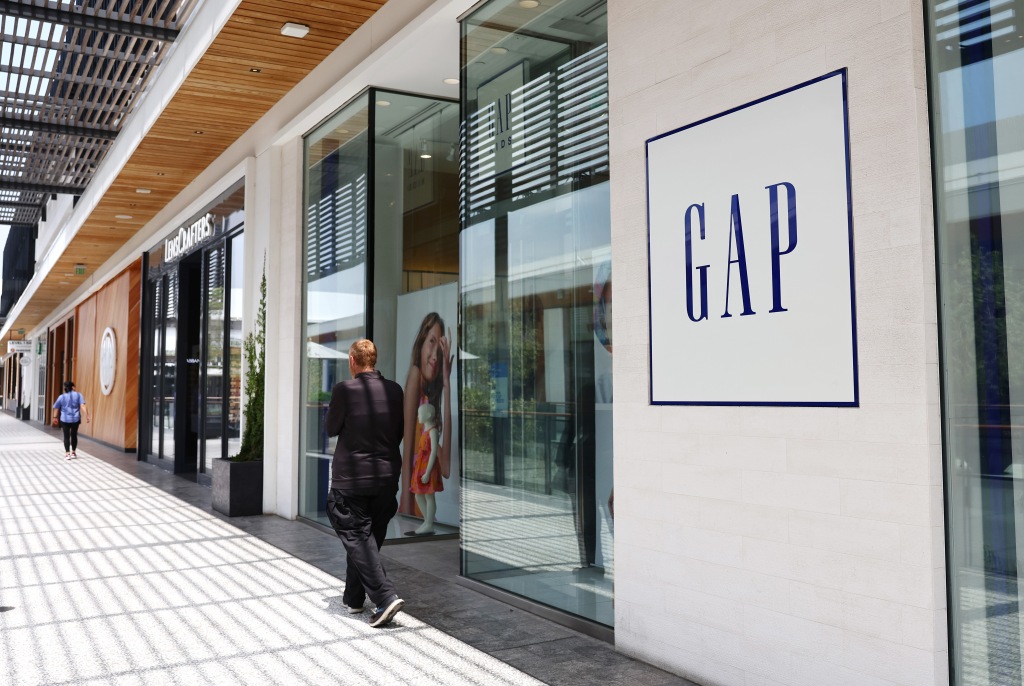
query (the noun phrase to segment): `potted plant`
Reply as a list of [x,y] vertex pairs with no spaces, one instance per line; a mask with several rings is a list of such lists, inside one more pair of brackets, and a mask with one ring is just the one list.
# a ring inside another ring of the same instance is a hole
[[264,426],[266,303],[267,285],[265,259],[260,288],[260,299],[255,325],[244,341],[246,392],[242,441],[238,454],[229,458],[213,460],[213,509],[230,517],[262,514]]

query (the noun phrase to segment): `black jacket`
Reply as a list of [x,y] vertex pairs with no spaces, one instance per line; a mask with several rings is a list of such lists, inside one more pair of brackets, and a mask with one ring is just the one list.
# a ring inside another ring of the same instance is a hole
[[396,382],[384,379],[377,370],[357,374],[355,378],[338,383],[333,387],[332,396],[325,421],[325,428],[329,436],[339,436],[333,460],[331,488],[351,493],[368,493],[393,483],[396,488],[401,475],[402,461],[399,447],[404,435],[403,390]]

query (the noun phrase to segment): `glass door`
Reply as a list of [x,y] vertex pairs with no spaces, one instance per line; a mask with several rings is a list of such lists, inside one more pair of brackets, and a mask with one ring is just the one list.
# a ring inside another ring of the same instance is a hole
[[226,306],[224,280],[225,248],[222,244],[206,250],[203,269],[205,324],[201,385],[202,389],[200,450],[199,472],[205,473],[213,469],[210,460],[226,457],[224,436],[225,402],[225,322]]

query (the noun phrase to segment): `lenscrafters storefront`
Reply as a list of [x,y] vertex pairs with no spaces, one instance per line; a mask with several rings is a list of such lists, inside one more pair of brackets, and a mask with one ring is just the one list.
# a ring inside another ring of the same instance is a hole
[[176,473],[194,475],[202,482],[209,483],[213,460],[236,453],[240,442],[243,266],[244,184],[240,181],[198,215],[168,233],[160,245],[146,255],[141,391],[139,453],[141,458]]

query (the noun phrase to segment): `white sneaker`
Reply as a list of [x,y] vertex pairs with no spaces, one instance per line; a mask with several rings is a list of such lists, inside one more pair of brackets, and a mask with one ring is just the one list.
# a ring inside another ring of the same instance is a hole
[[72,454],[71,452],[67,452],[65,456],[66,461],[67,460],[71,460],[72,458]]

